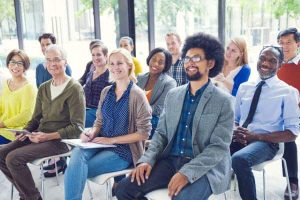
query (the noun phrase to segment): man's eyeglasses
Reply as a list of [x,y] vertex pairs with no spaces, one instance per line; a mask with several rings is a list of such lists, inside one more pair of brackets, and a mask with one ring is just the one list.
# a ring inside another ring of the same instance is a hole
[[46,58],[46,64],[50,64],[53,63],[58,64],[60,61],[65,60],[57,57],[53,59]]
[[17,61],[11,60],[10,62],[9,60],[9,65],[13,66],[17,65],[19,67],[23,67],[24,65],[22,61]]
[[205,60],[205,58],[201,58],[200,56],[196,55],[192,57],[187,56],[183,58],[183,62],[186,63],[187,63],[191,61],[195,63],[199,62],[203,60]]

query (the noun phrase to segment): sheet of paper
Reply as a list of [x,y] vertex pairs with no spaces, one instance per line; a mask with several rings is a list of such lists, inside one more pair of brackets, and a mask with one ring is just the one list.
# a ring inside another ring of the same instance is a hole
[[30,134],[32,133],[26,130],[18,129],[7,129],[9,128],[5,129],[5,130],[13,132],[17,134]]
[[86,142],[84,143],[80,141],[82,140],[78,139],[63,139],[62,142],[63,142],[70,145],[75,146],[77,146],[81,148],[103,148],[116,147],[115,145],[99,144],[90,142]]

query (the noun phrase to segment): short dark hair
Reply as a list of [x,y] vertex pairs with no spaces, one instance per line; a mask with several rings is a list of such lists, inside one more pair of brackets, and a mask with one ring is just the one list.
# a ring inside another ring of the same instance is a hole
[[278,43],[280,39],[282,36],[285,36],[290,34],[293,34],[294,36],[294,38],[296,42],[300,42],[300,32],[298,32],[297,28],[296,28],[290,27],[292,28],[288,28],[284,30],[279,32],[277,38]]
[[182,51],[182,58],[184,58],[185,57],[188,50],[194,48],[202,48],[205,54],[205,59],[210,60],[215,60],[215,66],[211,69],[209,71],[209,76],[210,78],[214,77],[220,73],[223,67],[224,61],[224,48],[223,46],[217,38],[211,35],[201,32],[200,32],[188,37],[187,37],[183,46]]
[[94,44],[98,43],[102,43],[103,45],[103,42],[99,39],[94,39],[90,42],[89,46],[90,50],[91,51]]
[[25,71],[30,67],[30,60],[28,56],[25,52],[25,51],[18,49],[13,49],[7,56],[6,60],[6,64],[8,68],[9,63],[14,56],[17,55],[21,57],[22,61]]
[[56,37],[51,33],[43,33],[41,36],[40,35],[38,39],[41,44],[41,40],[44,39],[50,39],[52,43],[52,44],[56,44]]
[[162,71],[163,73],[168,71],[170,68],[172,64],[172,57],[171,53],[167,50],[163,48],[156,48],[152,50],[149,54],[146,60],[147,65],[149,66],[149,63],[152,57],[157,53],[158,53],[162,52],[165,56],[165,63],[163,71]]
[[263,46],[263,47],[260,52],[259,55],[261,55],[264,50],[268,48],[271,48],[276,50],[279,54],[279,63],[281,64],[283,62],[284,58],[283,50],[282,47],[280,47],[272,45],[267,45],[269,46]]
[[106,57],[108,54],[108,47],[102,42],[97,41],[99,42],[94,42],[90,47],[90,49],[91,53],[93,49],[97,47],[100,47],[102,51],[102,52]]

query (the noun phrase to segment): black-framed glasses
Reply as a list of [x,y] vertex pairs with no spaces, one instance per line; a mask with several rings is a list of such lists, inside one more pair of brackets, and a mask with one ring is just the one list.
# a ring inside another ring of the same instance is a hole
[[201,58],[201,56],[197,55],[190,57],[189,56],[185,56],[183,59],[183,62],[186,63],[190,62],[191,61],[195,63],[199,62],[203,60],[205,60],[205,58]]
[[22,61],[17,61],[11,60],[10,62],[9,60],[9,65],[13,66],[17,65],[19,67],[23,67],[24,65]]

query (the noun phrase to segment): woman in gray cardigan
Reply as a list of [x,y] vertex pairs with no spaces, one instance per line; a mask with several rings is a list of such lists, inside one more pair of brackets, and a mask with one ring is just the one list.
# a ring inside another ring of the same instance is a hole
[[73,149],[70,162],[66,172],[65,181],[65,199],[81,200],[86,180],[89,178],[97,176],[105,173],[123,170],[135,164],[143,152],[143,141],[147,139],[151,129],[151,109],[143,92],[139,87],[135,85],[136,80],[134,74],[134,67],[130,53],[124,49],[117,49],[112,52],[109,57],[108,67],[111,75],[114,80],[114,84],[103,89],[101,93],[99,104],[97,112],[97,117],[93,126],[89,131],[82,133],[80,137],[83,142],[89,141],[102,144],[113,144],[117,146],[112,148],[92,149],[83,149],[77,148]]
[[145,91],[148,100],[152,109],[152,118],[151,122],[152,124],[152,128],[150,138],[151,139],[154,133],[158,123],[160,115],[163,109],[164,105],[164,101],[167,94],[171,89],[176,87],[176,81],[165,73],[169,70],[172,63],[172,57],[169,51],[168,51],[163,48],[156,48],[151,51],[146,60],[149,67],[149,72],[145,74],[138,76],[138,81],[137,85]]

